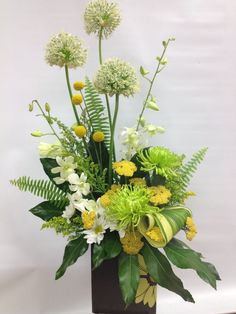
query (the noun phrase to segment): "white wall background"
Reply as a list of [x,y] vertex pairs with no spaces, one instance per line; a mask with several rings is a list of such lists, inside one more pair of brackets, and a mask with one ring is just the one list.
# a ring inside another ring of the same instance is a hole
[[[236,0],[178,0],[172,1],[148,0],[144,1],[118,0],[123,12],[123,22],[109,41],[104,44],[105,56],[117,56],[131,62],[138,69],[141,64],[154,71],[156,55],[160,53],[162,40],[174,35],[177,39],[168,50],[169,66],[160,76],[155,89],[161,111],[157,114],[149,113],[148,120],[166,127],[167,133],[155,139],[154,144],[165,145],[178,152],[184,152],[189,155],[203,146],[209,146],[209,153],[190,186],[199,196],[188,203],[193,208],[199,232],[192,246],[203,253],[207,260],[214,263],[223,278],[216,292],[202,282],[190,271],[177,271],[183,278],[186,288],[190,289],[196,301],[195,305],[186,303],[177,296],[161,288],[158,293],[158,314],[176,314],[180,313],[203,314],[223,313],[236,311],[236,297],[235,238],[236,218],[234,202],[236,191],[236,145],[235,106],[236,90],[235,86],[236,52],[235,38],[236,18]],[[90,313],[90,277],[89,254],[80,259],[78,263],[70,268],[61,280],[54,282],[54,274],[61,261],[66,241],[49,231],[40,231],[41,221],[26,211],[40,201],[35,197],[22,193],[8,184],[8,180],[23,175],[29,175],[35,178],[44,176],[37,155],[38,140],[29,136],[30,131],[37,129],[46,130],[45,123],[27,111],[28,102],[36,98],[42,102],[49,102],[57,115],[67,123],[72,123],[73,118],[68,99],[63,70],[48,67],[44,61],[44,48],[50,36],[62,30],[76,34],[84,39],[89,50],[89,63],[81,70],[71,71],[72,80],[83,79],[86,72],[90,77],[98,65],[97,42],[93,36],[89,37],[85,34],[81,17],[87,2],[83,0],[53,0],[47,1],[25,0],[0,0],[0,28],[1,132],[1,157],[0,265],[0,314],[59,314]],[[123,101],[119,125],[131,126],[134,122],[134,116],[140,108],[147,86],[142,81],[142,92],[133,99]]]

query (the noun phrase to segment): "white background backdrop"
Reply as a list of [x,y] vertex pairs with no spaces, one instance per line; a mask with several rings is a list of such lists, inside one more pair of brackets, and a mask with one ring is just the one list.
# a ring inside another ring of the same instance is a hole
[[[155,139],[154,143],[168,146],[177,152],[185,152],[190,155],[204,145],[209,147],[208,155],[190,186],[199,196],[188,203],[193,210],[199,233],[191,246],[203,253],[207,260],[214,263],[222,276],[217,293],[198,279],[192,271],[177,271],[183,278],[186,288],[190,289],[196,301],[195,305],[186,303],[177,296],[161,288],[158,293],[158,314],[197,313],[210,314],[236,311],[236,296],[235,239],[236,218],[234,202],[236,191],[236,146],[235,105],[236,91],[235,87],[236,51],[235,39],[236,17],[236,0],[180,0],[170,1],[148,0],[144,1],[119,0],[123,15],[123,22],[109,41],[104,44],[104,56],[118,56],[130,62],[138,69],[141,64],[152,71],[155,67],[155,58],[161,51],[161,41],[173,35],[177,39],[168,50],[169,66],[159,77],[155,90],[161,111],[157,114],[149,113],[149,121],[166,127],[167,133]],[[40,231],[41,221],[26,211],[40,201],[35,197],[22,193],[8,184],[8,179],[30,174],[33,178],[44,177],[37,155],[38,140],[29,136],[30,131],[37,129],[46,130],[46,125],[27,111],[27,105],[33,99],[50,103],[54,111],[64,122],[73,124],[73,117],[68,99],[63,69],[47,66],[44,61],[44,49],[49,37],[62,30],[76,34],[84,39],[89,50],[88,64],[81,70],[71,71],[72,80],[83,79],[86,72],[90,77],[98,65],[96,38],[85,35],[82,16],[87,0],[53,0],[47,1],[25,0],[0,0],[1,116],[1,157],[0,170],[1,178],[0,245],[0,314],[59,314],[90,313],[90,277],[89,254],[80,259],[78,263],[70,268],[61,280],[54,282],[54,274],[62,259],[65,241],[50,231]],[[147,86],[142,81],[142,91],[133,99],[122,101],[119,125],[132,126],[145,94]]]

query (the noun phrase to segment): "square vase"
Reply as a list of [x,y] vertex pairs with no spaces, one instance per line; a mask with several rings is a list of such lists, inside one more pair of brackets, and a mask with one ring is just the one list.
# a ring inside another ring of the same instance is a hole
[[141,303],[136,304],[134,303],[126,307],[124,302],[122,298],[118,277],[118,258],[114,258],[103,262],[101,266],[92,271],[92,310],[94,314],[156,314],[156,306],[151,308]]

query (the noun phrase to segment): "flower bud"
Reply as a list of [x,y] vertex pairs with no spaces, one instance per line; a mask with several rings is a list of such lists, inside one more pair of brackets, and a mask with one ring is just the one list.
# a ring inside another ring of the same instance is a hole
[[49,113],[50,111],[50,106],[47,102],[45,105],[45,111]]
[[30,103],[28,107],[29,112],[32,112],[34,108],[33,103]]
[[43,133],[39,130],[36,130],[32,132],[31,135],[31,136],[36,137],[41,137],[45,134]]

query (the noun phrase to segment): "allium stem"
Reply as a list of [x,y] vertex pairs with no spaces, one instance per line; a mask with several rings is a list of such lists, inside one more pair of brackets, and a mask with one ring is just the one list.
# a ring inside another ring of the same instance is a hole
[[[99,60],[101,66],[103,61],[102,56],[102,35],[103,29],[102,27],[99,33]],[[105,94],[106,103],[107,107],[108,118],[109,120],[110,130],[111,132],[112,124],[111,112],[110,108],[109,99],[107,94]],[[114,159],[116,159],[115,148],[113,148]]]
[[112,166],[113,156],[114,140],[115,130],[116,122],[118,114],[119,106],[119,94],[116,94],[115,97],[115,107],[114,114],[111,131],[110,147],[109,158],[109,166],[108,173],[109,185],[111,185],[113,180],[113,175]]
[[69,74],[68,67],[66,64],[65,67],[66,80],[69,94],[72,106],[76,119],[78,126],[80,123],[79,117],[77,112],[76,107],[72,102],[72,96],[73,96],[70,83]]

